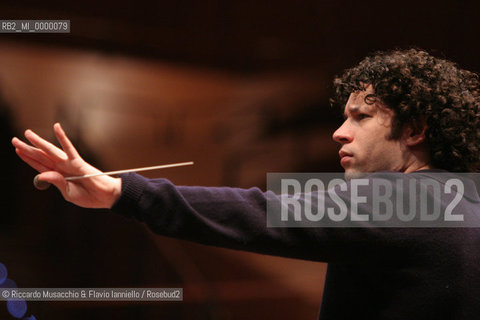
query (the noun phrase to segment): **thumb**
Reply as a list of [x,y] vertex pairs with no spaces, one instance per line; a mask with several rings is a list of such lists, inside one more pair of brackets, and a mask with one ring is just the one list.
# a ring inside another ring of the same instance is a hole
[[62,193],[63,194],[66,189],[67,185],[67,182],[63,176],[59,173],[55,171],[48,171],[37,175],[34,180],[34,184],[37,189],[43,190],[47,189],[50,185],[51,184],[55,185]]

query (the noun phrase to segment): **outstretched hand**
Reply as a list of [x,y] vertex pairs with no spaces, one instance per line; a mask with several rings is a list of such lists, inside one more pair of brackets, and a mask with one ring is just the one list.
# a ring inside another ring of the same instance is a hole
[[25,130],[25,137],[33,146],[27,144],[15,137],[12,139],[12,143],[18,156],[25,162],[40,173],[38,179],[55,185],[60,191],[66,200],[80,206],[90,208],[109,208],[113,205],[120,195],[121,191],[121,179],[108,176],[100,176],[69,181],[65,180],[65,177],[97,173],[102,172],[91,165],[82,159],[58,122],[53,127],[57,139],[61,145],[62,149],[45,140],[30,130]]

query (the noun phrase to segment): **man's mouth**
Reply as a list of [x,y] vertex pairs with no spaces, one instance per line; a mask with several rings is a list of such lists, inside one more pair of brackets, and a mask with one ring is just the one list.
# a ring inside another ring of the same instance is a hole
[[340,150],[339,153],[340,158],[341,158],[340,163],[344,168],[352,159],[353,158],[353,154],[345,151],[344,150]]

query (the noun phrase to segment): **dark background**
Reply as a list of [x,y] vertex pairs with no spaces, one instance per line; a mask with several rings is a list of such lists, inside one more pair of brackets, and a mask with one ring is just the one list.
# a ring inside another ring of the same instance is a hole
[[273,3],[265,1],[187,1],[138,1],[134,3],[85,1],[78,3],[59,1],[18,1],[4,0],[0,6],[2,17],[10,19],[70,19],[72,24],[71,34],[55,36],[49,35],[11,35],[14,40],[43,42],[48,44],[86,48],[113,54],[129,54],[137,56],[244,72],[298,68],[314,69],[331,75],[336,74],[373,51],[414,46],[430,50],[457,62],[468,69],[479,70],[477,41],[479,34],[478,1],[404,1],[400,2],[380,1],[319,1],[307,0],[295,2],[280,0]]

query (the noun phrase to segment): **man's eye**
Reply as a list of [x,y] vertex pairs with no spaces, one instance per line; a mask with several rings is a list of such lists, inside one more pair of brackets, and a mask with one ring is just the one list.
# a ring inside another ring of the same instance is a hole
[[357,118],[360,120],[362,120],[366,118],[370,117],[370,115],[361,113],[357,115]]

